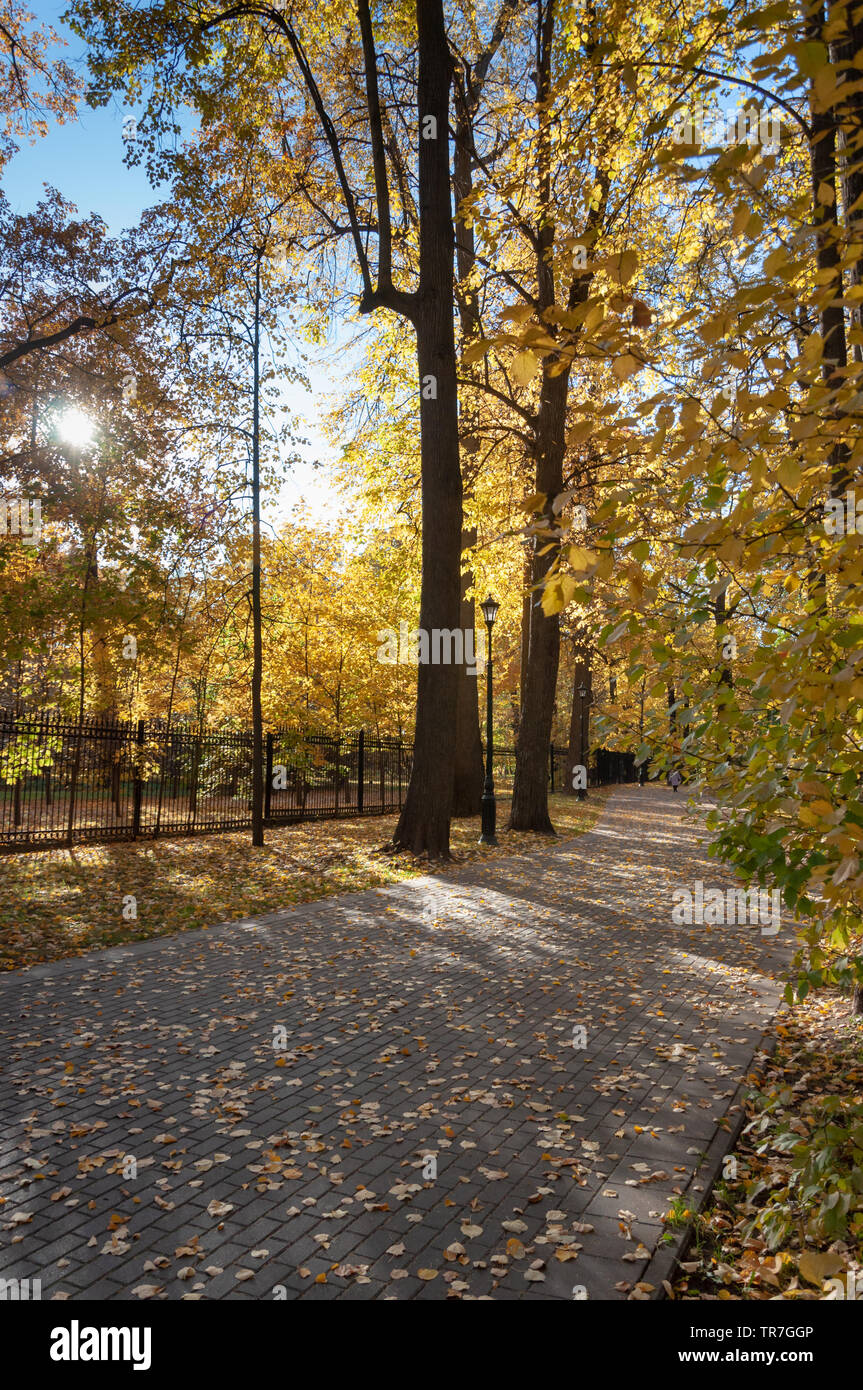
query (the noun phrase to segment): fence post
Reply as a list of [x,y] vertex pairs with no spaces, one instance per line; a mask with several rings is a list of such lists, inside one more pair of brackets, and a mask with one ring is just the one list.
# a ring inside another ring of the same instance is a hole
[[202,736],[200,732],[195,738],[192,760],[192,775],[189,790],[189,807],[187,815],[187,833],[194,833],[197,810],[198,786],[199,769],[202,753]]
[[83,732],[83,715],[79,712],[77,731],[77,736],[70,780],[70,784],[66,842],[71,845],[74,839],[74,822],[77,792],[82,750]]
[[162,746],[160,750],[158,766],[159,771],[158,780],[158,788],[155,821],[154,826],[154,838],[158,837],[161,825],[161,816],[165,790],[169,752],[172,747],[170,729],[170,719],[169,719],[164,733]]
[[357,813],[362,815],[364,807],[364,729],[361,728],[358,735],[357,772],[358,779],[357,794]]
[[554,747],[553,742],[549,744],[550,764],[550,791],[554,793]]
[[264,819],[268,822],[271,812],[271,802],[273,767],[273,734],[270,730],[266,736],[266,759],[264,805]]
[[132,837],[137,838],[140,832],[142,793],[143,788],[141,758],[140,750],[143,746],[145,739],[145,721],[140,719],[137,726],[136,745],[138,751],[134,765],[133,784],[133,804]]

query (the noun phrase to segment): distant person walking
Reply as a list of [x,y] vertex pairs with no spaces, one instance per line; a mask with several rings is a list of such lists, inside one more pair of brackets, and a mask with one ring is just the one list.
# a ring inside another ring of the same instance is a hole
[[682,782],[682,776],[679,770],[675,769],[671,774],[668,781],[676,795],[679,786]]

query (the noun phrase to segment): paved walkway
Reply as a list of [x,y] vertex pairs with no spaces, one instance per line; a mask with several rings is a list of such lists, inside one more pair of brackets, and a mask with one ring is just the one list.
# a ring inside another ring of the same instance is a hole
[[5,1068],[0,1090],[0,1277],[41,1278],[43,1298],[561,1298],[628,1298],[662,1233],[661,1216],[694,1179],[701,1154],[725,1145],[721,1124],[778,1000],[790,931],[765,939],[756,928],[672,924],[670,889],[732,882],[700,846],[683,798],[661,788],[617,789],[595,831],[544,851],[297,906],[257,919],[90,956],[0,978],[0,1042]]

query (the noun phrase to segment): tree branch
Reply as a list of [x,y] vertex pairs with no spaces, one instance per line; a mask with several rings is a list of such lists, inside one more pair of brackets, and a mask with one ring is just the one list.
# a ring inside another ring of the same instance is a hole
[[368,0],[358,0],[357,9],[360,26],[365,66],[366,94],[372,152],[378,227],[378,290],[387,290],[392,284],[392,245],[390,200],[384,144],[374,36]]

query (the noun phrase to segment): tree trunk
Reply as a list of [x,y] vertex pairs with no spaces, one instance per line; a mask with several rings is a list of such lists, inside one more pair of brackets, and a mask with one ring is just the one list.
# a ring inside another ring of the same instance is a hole
[[524,693],[530,657],[530,630],[532,558],[530,549],[526,549],[524,558],[521,626],[520,637],[520,663],[517,717],[514,723],[514,738],[517,745],[521,721],[521,713],[524,702]]
[[[589,713],[592,690],[591,656],[588,633],[583,629],[578,629],[574,635],[575,656],[573,676],[573,689],[569,741],[569,764],[564,789],[568,794],[575,794],[576,790],[573,786],[573,769],[580,764],[588,769],[589,729]],[[582,684],[588,692],[583,707],[578,691]]]
[[253,471],[252,490],[253,512],[252,557],[252,597],[253,663],[251,697],[252,701],[253,749],[252,784],[252,844],[257,847],[264,846],[263,808],[264,804],[263,770],[262,661],[261,560],[260,521],[260,326],[262,249],[256,253],[254,313],[252,454]]
[[[544,538],[535,541],[531,561],[531,575],[527,665],[524,678],[510,824],[510,829],[555,833],[548,812],[548,756],[559,663],[560,622],[558,613],[547,617],[540,606],[544,580],[557,555]],[[536,488],[544,497],[543,525],[552,529],[559,523],[552,509],[556,495],[561,491],[569,372],[565,370],[553,377],[545,365],[537,429]]]
[[[445,28],[442,0],[421,0],[417,3],[419,154],[419,303],[415,319],[419,373],[423,536],[420,627],[427,632],[458,627],[461,605],[462,486],[459,459],[458,394],[453,313],[454,283],[454,239],[448,143],[451,60]],[[406,798],[393,838],[394,846],[433,857],[449,857],[449,836],[454,774],[454,734],[457,706],[458,668],[450,664],[419,664],[413,768]],[[422,138],[427,117],[434,117],[436,138]]]
[[[453,150],[453,186],[456,216],[455,229],[456,267],[458,280],[457,299],[462,350],[480,335],[481,323],[476,287],[472,279],[476,264],[475,241],[472,225],[458,215],[463,202],[472,193],[473,121],[483,83],[494,49],[490,46],[481,56],[470,87],[454,81],[455,114],[455,136]],[[457,705],[453,817],[468,817],[480,814],[484,771],[476,676],[469,676],[465,665],[459,671]],[[471,387],[463,390],[460,426],[462,481],[466,497],[472,494],[477,471],[479,412]],[[468,561],[462,577],[461,626],[463,631],[475,630],[476,616],[475,601],[465,596],[473,586],[474,577]],[[477,530],[469,526],[462,534],[462,555],[467,558],[476,546]],[[465,373],[473,379],[479,368],[469,365]],[[503,10],[495,30],[494,43],[503,21]]]
[[[724,654],[726,649],[725,644],[730,634],[726,633],[725,637],[719,636],[718,640],[720,649],[719,672],[717,695],[717,702],[720,706],[728,700],[730,691],[733,687],[733,679],[731,657]],[[727,592],[724,588],[716,597],[714,603],[714,621],[716,629],[725,628],[727,624]]]
[[[545,578],[557,559],[557,550],[545,534],[534,539],[531,560],[527,662],[522,668],[523,683],[510,828],[554,834],[548,811],[548,749],[551,735],[559,662],[560,622],[558,613],[547,617],[540,606]],[[542,316],[556,305],[554,253],[556,230],[554,219],[552,163],[554,151],[549,115],[552,102],[552,56],[556,0],[549,0],[538,5],[536,94],[539,129],[538,148],[538,191],[541,214],[536,231],[536,299],[544,329],[555,335],[554,324]],[[543,359],[540,402],[533,426],[536,491],[543,496],[542,511],[538,518],[542,532],[558,532],[560,521],[554,511],[554,501],[563,488],[563,467],[570,368],[553,351]],[[569,286],[569,309],[586,293],[589,281],[576,274]]]
[[[832,109],[820,111],[813,82],[811,87],[810,118],[810,160],[814,223],[817,230],[817,263],[821,284],[820,330],[823,341],[822,378],[829,390],[840,391],[848,358],[845,312],[848,308],[851,330],[859,330],[861,318],[860,303],[844,304],[843,269],[837,198],[837,133],[843,158],[841,185],[842,203],[847,225],[844,229],[846,242],[859,242],[860,214],[859,200],[863,191],[863,170],[861,166],[861,95],[857,87],[861,77],[857,58],[863,38],[863,19],[857,6],[832,3],[812,9],[806,16],[806,38],[811,42],[824,41],[828,15],[833,34],[829,49],[832,64],[850,64],[842,74]],[[831,454],[831,497],[840,499],[854,480],[849,468],[849,448],[843,440],[838,440]],[[863,1017],[863,985],[854,984],[850,1014]],[[863,259],[859,257],[848,268],[850,283],[856,287],[863,279]],[[819,195],[824,185],[834,193],[829,203]],[[861,361],[861,346],[854,344],[853,360]],[[826,589],[825,575],[816,576],[823,593]],[[833,406],[832,414],[839,418],[840,412]]]
[[[847,64],[840,80],[832,115],[838,126],[841,161],[842,203],[845,216],[848,243],[860,245],[863,234],[863,167],[861,163],[861,135],[863,131],[863,90],[859,85],[863,79],[863,67],[858,57],[863,49],[863,15],[857,6],[849,4],[847,0],[830,0],[828,11],[830,22],[839,26],[829,44],[830,60],[834,66]],[[858,340],[863,324],[863,309],[859,300],[853,300],[847,305],[849,339],[857,339],[850,347],[851,357],[858,363],[863,361],[863,344]],[[847,268],[851,286],[863,285],[863,258],[859,258]]]
[[[479,717],[478,686],[479,674],[469,675],[466,663],[457,668],[457,696],[455,758],[452,817],[472,817],[480,814],[484,772]],[[473,586],[473,573],[468,569],[462,576],[461,584],[462,590],[460,625],[464,633],[475,629],[476,613],[474,599],[465,597],[466,591]],[[462,539],[462,555],[472,550],[476,543],[476,529],[465,530]]]
[[[837,115],[833,109],[821,110],[813,82],[810,88],[810,166],[812,197],[812,217],[816,230],[816,260],[820,283],[818,295],[820,330],[824,345],[821,369],[822,379],[827,388],[835,393],[841,390],[848,358],[843,297],[843,274],[837,199],[839,192],[836,167]],[[832,450],[830,493],[833,498],[840,498],[851,482],[848,466],[848,447],[840,438]],[[823,42],[827,20],[823,5],[807,12],[805,27],[807,40],[814,43]],[[833,193],[829,203],[822,197],[825,188]],[[854,193],[854,187],[846,181],[845,196]],[[837,409],[832,405],[831,413],[837,417]],[[860,157],[855,149],[853,164]],[[848,45],[839,45],[845,51]]]

